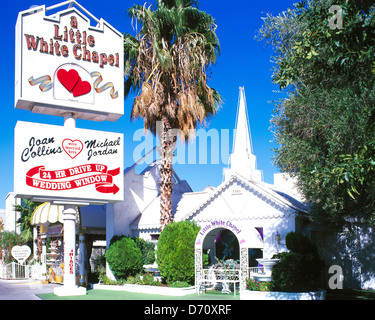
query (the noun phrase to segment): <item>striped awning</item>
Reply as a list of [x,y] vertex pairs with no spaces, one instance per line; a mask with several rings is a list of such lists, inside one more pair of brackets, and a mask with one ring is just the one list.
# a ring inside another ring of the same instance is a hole
[[47,202],[45,202],[37,207],[32,214],[31,219],[31,225],[47,225],[58,222],[63,223],[63,213],[64,206],[60,205],[51,205],[51,203]]

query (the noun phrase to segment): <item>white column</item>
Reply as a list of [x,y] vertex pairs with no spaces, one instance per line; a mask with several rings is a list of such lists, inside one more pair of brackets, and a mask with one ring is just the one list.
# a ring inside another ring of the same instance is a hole
[[63,237],[64,241],[64,282],[63,286],[54,289],[54,294],[61,296],[86,295],[86,289],[83,287],[78,287],[76,284],[76,273],[75,268],[76,254],[75,250],[76,238],[76,232],[75,227],[76,217],[77,211],[75,205],[64,205],[63,215],[64,217],[64,233]]

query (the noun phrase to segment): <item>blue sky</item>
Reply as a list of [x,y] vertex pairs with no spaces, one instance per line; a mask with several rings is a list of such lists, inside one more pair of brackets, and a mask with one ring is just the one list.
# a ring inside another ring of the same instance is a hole
[[[271,101],[281,98],[282,94],[277,92],[279,88],[271,83],[272,68],[271,57],[272,52],[265,44],[253,38],[263,23],[261,19],[268,11],[277,14],[292,6],[295,0],[264,0],[260,1],[238,0],[230,4],[226,1],[200,0],[200,9],[212,15],[217,21],[217,31],[222,51],[216,65],[212,70],[211,86],[218,90],[223,98],[224,102],[217,115],[207,123],[206,129],[227,130],[232,134],[235,125],[239,87],[245,87],[254,154],[257,156],[257,166],[263,173],[265,182],[273,183],[273,174],[279,170],[272,164],[273,153],[270,149],[276,146],[270,142],[273,138],[269,129],[274,105]],[[2,113],[0,120],[1,131],[0,142],[2,150],[0,160],[1,172],[0,196],[4,202],[0,204],[0,208],[5,208],[5,196],[13,190],[14,128],[18,120],[57,125],[63,125],[63,118],[32,113],[28,111],[14,109],[15,26],[18,12],[27,9],[31,6],[44,4],[48,7],[63,1],[16,0],[7,2],[0,14],[2,23],[2,75],[0,82],[2,93],[1,105]],[[124,104],[124,114],[117,122],[96,122],[77,119],[77,128],[81,128],[124,133],[125,145],[125,168],[133,164],[133,150],[141,143],[133,139],[134,132],[143,127],[143,121],[130,121],[130,115],[133,97],[129,97]],[[125,10],[136,3],[143,4],[145,0],[118,0],[106,1],[81,0],[77,1],[98,19],[103,18],[119,31],[135,34]],[[180,178],[188,181],[194,191],[202,190],[206,185],[218,186],[222,181],[222,170],[227,166],[226,161],[213,164],[176,164],[175,169]],[[230,150],[232,142],[232,135],[230,135]]]

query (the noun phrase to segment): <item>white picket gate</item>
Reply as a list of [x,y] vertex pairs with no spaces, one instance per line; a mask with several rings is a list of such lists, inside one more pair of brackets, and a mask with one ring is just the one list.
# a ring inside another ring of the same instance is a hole
[[30,278],[30,267],[29,265],[21,264],[15,262],[11,262],[13,263],[6,264],[2,266],[2,274],[0,274],[0,278],[7,279],[26,279]]

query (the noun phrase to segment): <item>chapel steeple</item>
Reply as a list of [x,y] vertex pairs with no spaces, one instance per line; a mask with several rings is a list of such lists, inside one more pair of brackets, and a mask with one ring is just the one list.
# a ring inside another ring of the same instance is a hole
[[237,111],[236,128],[234,133],[233,148],[229,161],[229,168],[224,170],[224,180],[228,180],[232,174],[236,173],[251,181],[260,182],[262,181],[262,172],[256,168],[256,157],[253,152],[250,129],[248,119],[246,101],[244,87],[239,87],[239,95]]

